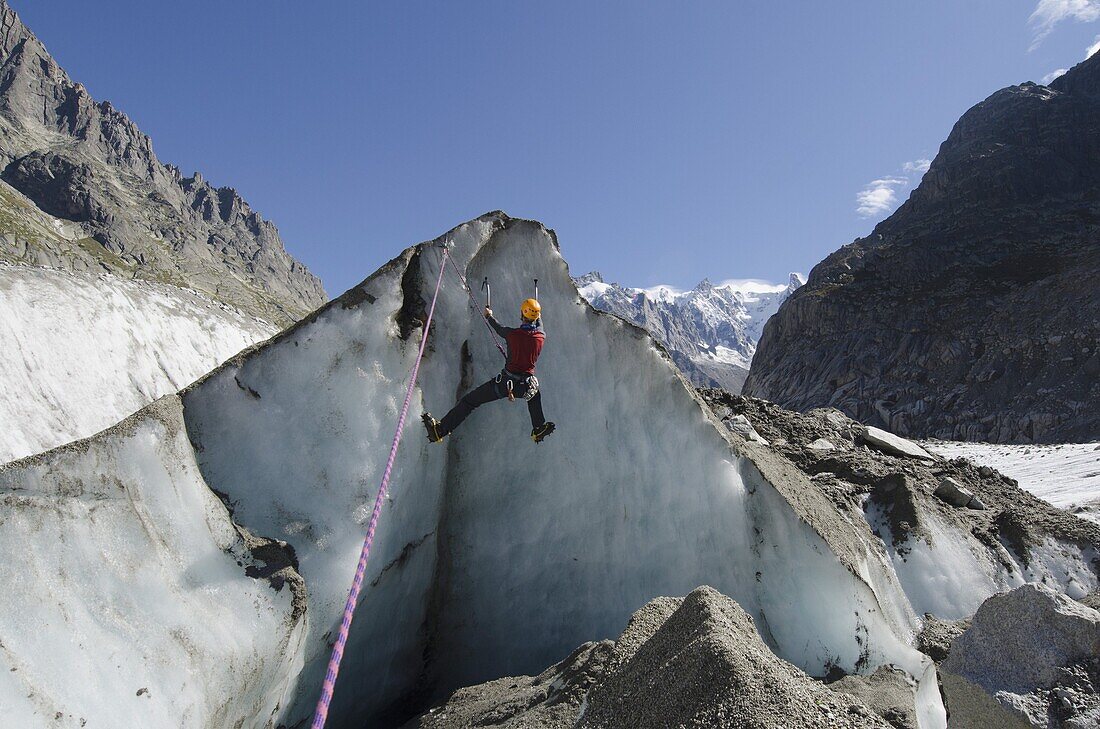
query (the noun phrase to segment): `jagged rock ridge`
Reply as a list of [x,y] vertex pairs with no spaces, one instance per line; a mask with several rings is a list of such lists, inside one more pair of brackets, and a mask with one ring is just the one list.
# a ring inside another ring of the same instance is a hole
[[720,387],[735,392],[740,392],[765,322],[788,296],[804,283],[800,274],[791,273],[787,285],[773,285],[758,281],[741,281],[715,285],[706,279],[690,291],[682,292],[666,287],[641,289],[606,283],[598,271],[574,279],[581,293],[596,308],[616,315],[644,328],[667,348],[670,355],[691,382],[701,386]]
[[1002,442],[1092,441],[1100,436],[1100,270],[1100,56],[1093,56],[1047,86],[1028,83],[1003,89],[968,111],[956,124],[912,197],[870,234],[834,252],[812,270],[807,285],[790,297],[765,327],[744,391],[799,410],[831,404],[860,420],[907,435]]
[[[101,270],[193,288],[271,322],[285,326],[327,300],[319,280],[285,251],[275,226],[261,217],[232,188],[211,186],[198,174],[185,178],[177,168],[159,162],[150,140],[126,115],[106,101],[97,103],[80,83],[73,82],[5,1],[0,0],[0,180],[0,260],[81,270]],[[42,231],[40,213],[27,211],[27,202],[59,221]]]

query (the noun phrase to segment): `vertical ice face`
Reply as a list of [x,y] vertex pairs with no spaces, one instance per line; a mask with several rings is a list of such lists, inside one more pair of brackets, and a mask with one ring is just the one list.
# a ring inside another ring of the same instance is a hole
[[[631,613],[656,594],[683,594],[705,582],[732,596],[757,618],[780,655],[820,676],[833,664],[852,671],[890,660],[919,676],[926,667],[905,641],[915,622],[884,555],[866,549],[827,500],[807,496],[792,505],[730,441],[644,331],[592,309],[578,294],[550,231],[538,224],[491,213],[450,232],[455,260],[471,282],[491,278],[497,316],[507,323],[538,277],[547,341],[538,369],[548,418],[560,424],[557,433],[538,447],[530,441],[526,407],[504,401],[486,405],[442,445],[428,445],[416,422],[425,407],[440,416],[463,391],[493,376],[503,364],[452,271],[447,272],[410,420],[376,541],[332,713],[351,724],[371,716],[400,714],[403,702],[484,678],[540,670],[584,641],[618,634]],[[235,518],[252,531],[292,543],[309,591],[310,621],[299,700],[282,715],[290,724],[309,713],[351,576],[419,335],[417,326],[442,262],[439,246],[423,245],[407,251],[351,292],[263,347],[228,363],[184,394],[186,421],[206,480],[233,504]]]
[[183,426],[181,402],[172,395],[90,440],[0,467],[0,548],[6,556],[0,569],[0,710],[6,726],[231,726],[242,716],[262,726],[294,692],[303,634],[300,588],[285,580],[277,591],[267,579],[246,576],[245,571],[271,566],[255,560],[224,506],[203,482]]

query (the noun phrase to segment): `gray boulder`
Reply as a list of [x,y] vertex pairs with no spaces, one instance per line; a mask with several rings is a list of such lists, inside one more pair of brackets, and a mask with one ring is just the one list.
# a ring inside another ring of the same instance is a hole
[[589,688],[605,674],[615,644],[611,640],[585,643],[566,659],[534,677],[508,677],[455,691],[443,705],[436,707],[405,725],[406,729],[445,729],[461,727],[487,726],[517,729],[524,727],[540,727],[544,729],[572,729]]
[[1065,727],[1075,729],[1100,726],[1100,613],[1041,584],[1029,584],[986,600],[975,614],[972,625],[953,642],[948,657],[940,665],[941,680],[952,727]]
[[901,456],[932,461],[934,457],[914,442],[872,426],[867,426],[862,434],[863,442],[876,449],[891,455]]
[[896,729],[919,729],[919,723],[915,709],[916,697],[916,684],[908,674],[895,667],[884,665],[868,676],[856,675],[847,676],[829,685],[831,690],[855,697],[874,709],[876,713],[885,719]]
[[934,495],[946,503],[956,507],[964,507],[968,506],[974,497],[974,493],[962,486],[955,478],[946,477],[941,480],[939,485],[935,490]]
[[740,435],[748,440],[768,445],[768,441],[761,436],[755,429],[749,420],[743,414],[737,414],[730,417],[725,421],[727,426],[731,431]]

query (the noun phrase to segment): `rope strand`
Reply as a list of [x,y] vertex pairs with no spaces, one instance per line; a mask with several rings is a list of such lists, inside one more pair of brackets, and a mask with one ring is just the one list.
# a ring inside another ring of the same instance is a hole
[[351,624],[358,601],[375,532],[387,491],[388,483],[395,461],[410,403],[417,379],[445,270],[445,262],[448,258],[448,249],[444,247],[439,275],[423,331],[421,341],[385,467],[352,585],[347,598],[337,638],[333,648],[312,723],[310,729],[324,729]]
[[[455,272],[458,276],[462,284],[463,288],[467,293],[476,313],[481,316],[480,307],[473,294],[467,282],[466,278],[457,266],[453,258],[450,261]],[[487,318],[482,316],[485,325],[489,333],[490,339],[504,358],[507,359],[508,355],[503,347],[500,343]]]

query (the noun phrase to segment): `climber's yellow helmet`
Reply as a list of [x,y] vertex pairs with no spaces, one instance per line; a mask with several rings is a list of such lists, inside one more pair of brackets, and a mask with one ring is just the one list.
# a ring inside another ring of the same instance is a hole
[[535,322],[541,317],[541,306],[538,301],[532,298],[524,300],[521,306],[521,314],[524,319],[530,322]]

